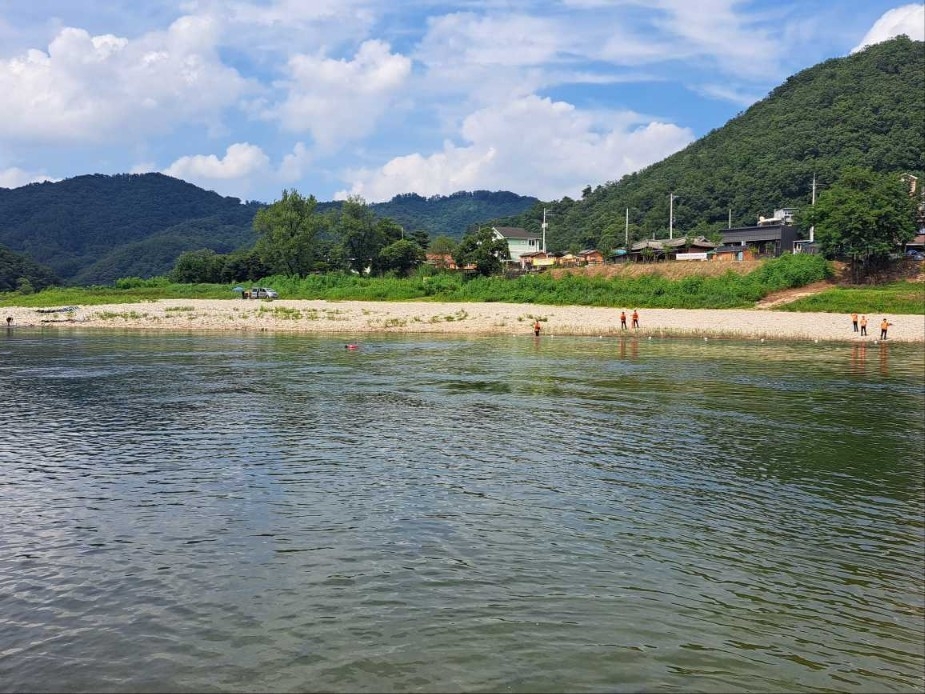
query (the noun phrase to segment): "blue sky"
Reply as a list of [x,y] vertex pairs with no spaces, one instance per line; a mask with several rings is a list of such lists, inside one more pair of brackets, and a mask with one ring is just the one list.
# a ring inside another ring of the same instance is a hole
[[604,184],[662,159],[730,120],[797,71],[900,34],[925,40],[925,4],[863,0],[460,0],[106,0],[0,0],[0,188],[91,173],[163,172],[225,195],[271,203],[288,187],[323,201],[356,195],[375,203],[399,194],[445,195],[462,190],[506,190],[547,200],[579,196],[584,186]]

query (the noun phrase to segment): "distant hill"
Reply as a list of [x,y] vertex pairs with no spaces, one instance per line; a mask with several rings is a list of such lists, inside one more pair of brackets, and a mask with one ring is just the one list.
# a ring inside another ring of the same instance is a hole
[[703,232],[728,226],[730,214],[732,226],[756,224],[759,215],[770,216],[776,208],[805,208],[811,204],[814,174],[821,190],[835,181],[843,168],[850,165],[863,166],[879,172],[914,173],[925,183],[925,44],[900,37],[844,58],[829,60],[794,75],[746,111],[670,157],[617,181],[587,189],[581,200],[564,199],[535,206],[523,214],[495,221],[538,231],[544,206],[549,209],[547,243],[550,251],[624,244],[627,208],[630,216],[630,239],[668,235],[670,211],[669,195],[674,193],[674,233]]
[[19,283],[26,282],[34,291],[39,291],[49,286],[60,284],[60,280],[49,267],[40,265],[24,254],[18,254],[1,245],[0,246],[0,292],[14,291],[24,289]]
[[72,284],[108,283],[120,277],[160,275],[171,267],[176,257],[184,251],[209,247],[221,252],[228,252],[252,240],[251,222],[260,204],[244,204],[237,198],[223,197],[174,178],[154,173],[137,175],[85,175],[58,182],[37,183],[14,189],[0,189],[0,243],[14,251],[27,254],[37,262],[49,266],[65,281]]
[[[206,248],[222,253],[252,246],[256,238],[251,225],[255,214],[266,203],[248,202],[206,191],[184,181],[156,173],[143,174],[85,175],[58,182],[37,183],[14,189],[0,188],[0,244],[49,268],[66,283],[79,285],[106,284],[123,277],[149,277],[168,273],[181,253]],[[426,198],[412,194],[396,196],[390,202],[369,205],[377,216],[390,216],[409,231],[426,230],[432,238],[442,233],[459,239],[469,226],[503,215],[516,214],[536,204],[536,199],[505,192],[476,191]],[[338,201],[318,204],[321,211],[339,207]]]

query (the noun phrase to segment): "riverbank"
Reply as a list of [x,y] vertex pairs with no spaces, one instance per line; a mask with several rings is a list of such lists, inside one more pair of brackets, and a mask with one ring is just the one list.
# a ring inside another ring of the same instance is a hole
[[[752,309],[730,310],[640,309],[640,328],[623,331],[620,326],[620,309],[577,306],[554,306],[502,303],[379,302],[306,300],[255,301],[238,299],[220,300],[174,299],[141,303],[77,306],[68,311],[6,306],[0,314],[14,328],[64,328],[207,331],[339,333],[347,336],[374,333],[424,333],[490,335],[531,334],[535,320],[540,322],[542,335],[614,336],[627,333],[643,336],[715,337],[781,340],[878,341],[882,317],[892,323],[887,338],[892,342],[925,343],[925,318],[920,315],[869,315],[868,337],[853,332],[849,316],[840,314],[784,312]],[[625,307],[629,324],[633,307]]]

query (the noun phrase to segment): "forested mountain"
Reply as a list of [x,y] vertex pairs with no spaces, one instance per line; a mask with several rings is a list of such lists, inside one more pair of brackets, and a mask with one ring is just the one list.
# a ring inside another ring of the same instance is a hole
[[59,284],[60,280],[49,267],[39,265],[26,255],[15,253],[0,244],[0,292],[20,290],[32,290],[39,291],[51,285]]
[[798,73],[740,115],[679,152],[617,182],[586,188],[582,200],[564,199],[534,206],[530,211],[495,222],[539,231],[544,205],[548,210],[547,246],[551,251],[592,247],[611,248],[624,245],[628,208],[631,238],[668,237],[671,193],[676,196],[673,206],[675,234],[700,233],[727,227],[731,213],[732,226],[755,225],[759,215],[770,216],[776,208],[805,208],[811,204],[813,176],[818,181],[817,191],[834,182],[845,166],[859,166],[883,173],[913,173],[925,183],[925,44],[900,37],[847,57],[830,60]]
[[39,263],[50,266],[63,280],[74,284],[107,283],[120,277],[164,274],[181,252],[209,247],[221,252],[228,252],[252,240],[251,221],[260,205],[222,196],[168,176],[152,173],[139,175],[85,175],[58,182],[39,183],[13,189],[0,189],[0,242],[15,251],[26,254]]
[[[265,203],[247,202],[206,191],[186,182],[157,173],[133,175],[85,175],[58,182],[37,183],[14,189],[0,188],[0,243],[50,268],[68,284],[107,284],[121,277],[146,277],[167,274],[181,253],[208,248],[222,254],[252,246],[256,238],[252,225],[254,215]],[[443,233],[459,239],[469,226],[500,216],[519,213],[536,203],[536,199],[505,192],[474,191],[427,198],[412,194],[395,196],[390,202],[369,205],[374,215],[391,217],[408,231],[426,230],[432,238]],[[337,210],[341,202],[320,202],[319,211]]]
[[458,239],[471,227],[495,218],[519,214],[532,207],[539,201],[535,198],[517,195],[506,191],[494,192],[480,190],[472,192],[459,192],[446,196],[423,197],[413,193],[398,195],[387,202],[370,205],[377,216],[391,218],[408,231],[421,230],[427,231],[431,238],[443,234]]

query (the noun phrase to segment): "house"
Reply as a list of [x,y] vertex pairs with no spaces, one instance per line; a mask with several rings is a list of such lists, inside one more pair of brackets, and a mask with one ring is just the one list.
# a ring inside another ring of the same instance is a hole
[[556,265],[556,258],[550,254],[540,251],[536,252],[530,252],[521,254],[519,260],[521,269],[526,270],[532,269],[537,270],[544,269]]
[[671,239],[651,240],[642,240],[631,245],[629,255],[635,260],[641,260],[661,258],[666,259],[673,255],[680,260],[706,260],[706,254],[714,249],[715,245],[703,237],[689,238],[685,236]]
[[732,228],[721,231],[721,242],[722,246],[734,245],[749,246],[760,249],[761,252],[778,257],[784,253],[792,253],[794,249],[794,243],[798,240],[799,230],[792,225],[779,224]]
[[588,249],[580,251],[577,255],[580,264],[594,265],[603,263],[603,254],[599,251],[595,249]]
[[432,253],[428,252],[425,256],[425,263],[433,266],[438,269],[445,270],[454,270],[458,268],[451,254],[447,253],[443,254],[437,253]]
[[783,208],[774,211],[772,218],[766,218],[760,215],[758,221],[758,226],[772,226],[785,225],[792,226],[794,222],[794,218],[798,210],[795,208]]
[[754,260],[756,257],[754,250],[749,246],[741,244],[733,244],[731,245],[723,245],[716,248],[713,252],[711,259],[714,261],[725,262],[749,260]]
[[508,246],[510,257],[512,263],[520,263],[520,257],[525,254],[546,250],[542,246],[542,237],[540,233],[531,232],[521,228],[513,227],[492,227],[493,236],[497,239],[506,241]]

